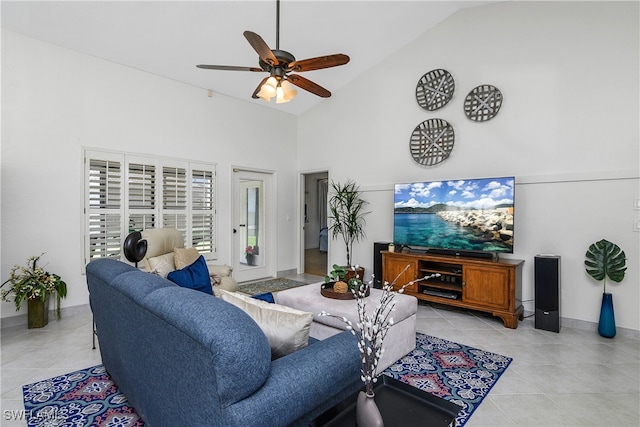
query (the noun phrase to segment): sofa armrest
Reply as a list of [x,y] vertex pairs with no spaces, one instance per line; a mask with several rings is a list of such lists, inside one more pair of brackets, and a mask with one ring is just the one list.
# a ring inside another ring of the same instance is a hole
[[[240,424],[258,426],[287,426],[311,419],[319,415],[361,387],[360,373],[361,363],[356,338],[349,332],[344,331],[325,340],[314,343],[303,349],[283,357],[272,362],[270,374],[265,383],[256,393],[228,408],[234,420],[238,420]],[[273,414],[278,414],[278,418],[274,421]]]

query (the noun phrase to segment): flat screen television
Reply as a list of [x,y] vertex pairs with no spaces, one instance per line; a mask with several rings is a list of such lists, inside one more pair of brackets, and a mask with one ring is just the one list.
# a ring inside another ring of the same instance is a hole
[[474,179],[405,183],[395,185],[394,206],[394,244],[417,249],[441,249],[445,250],[499,253],[513,253],[514,241],[514,177]]

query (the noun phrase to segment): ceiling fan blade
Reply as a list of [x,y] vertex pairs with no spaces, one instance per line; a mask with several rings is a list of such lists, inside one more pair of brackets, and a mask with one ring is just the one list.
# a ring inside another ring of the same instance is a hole
[[287,77],[288,81],[296,86],[297,86],[314,94],[323,98],[327,98],[331,96],[331,92],[317,84],[301,76],[294,74],[292,74]]
[[279,63],[277,59],[269,47],[263,39],[257,34],[253,32],[249,31],[244,31],[244,36],[260,57],[262,61],[270,65],[274,66]]
[[251,97],[255,99],[258,99],[259,97],[257,95],[263,85],[267,80],[270,76],[266,77],[258,84]]
[[203,69],[217,70],[230,71],[243,71],[262,72],[265,70],[255,67],[232,66],[216,65],[209,65],[201,64],[196,67]]
[[343,65],[349,62],[349,56],[342,54],[330,55],[295,61],[288,65],[293,70],[291,71],[301,72],[314,70],[328,68]]

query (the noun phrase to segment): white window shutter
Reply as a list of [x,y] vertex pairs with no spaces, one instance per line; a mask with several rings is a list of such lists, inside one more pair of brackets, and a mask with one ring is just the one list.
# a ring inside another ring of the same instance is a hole
[[192,165],[191,176],[191,205],[192,227],[192,246],[197,248],[200,253],[208,253],[216,255],[215,238],[215,170],[212,166],[198,165]]
[[216,216],[215,202],[216,178],[215,164],[205,164],[146,156],[85,149],[85,238],[84,253],[85,263],[97,258],[111,257],[120,258],[123,241],[130,232],[159,227],[175,228],[182,232],[187,242],[211,259],[216,257],[216,234],[215,230]]
[[85,212],[85,263],[97,258],[112,257],[119,259],[122,236],[121,220],[122,216],[123,175],[122,171],[123,155],[114,155],[106,156],[101,153],[87,151],[85,155],[85,175],[86,181],[85,197],[86,201]]
[[128,199],[127,212],[128,222],[126,226],[128,233],[156,227],[157,209],[156,203],[157,197],[157,183],[155,159],[148,158],[127,157],[127,201]]
[[187,169],[188,165],[184,164],[182,167],[170,166],[163,166],[162,181],[162,209],[163,227],[176,228],[182,233],[186,241],[188,228],[187,219],[187,211],[188,207],[187,200]]

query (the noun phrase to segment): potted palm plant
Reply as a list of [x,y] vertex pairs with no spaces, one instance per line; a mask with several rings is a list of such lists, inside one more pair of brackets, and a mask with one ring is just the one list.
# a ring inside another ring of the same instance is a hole
[[[364,207],[369,203],[362,198],[358,187],[353,180],[348,180],[344,183],[334,182],[331,183],[332,194],[328,202],[330,213],[329,218],[332,224],[328,227],[332,234],[332,239],[342,238],[346,249],[346,270],[350,272],[352,265],[353,245],[358,242],[366,236],[364,228],[365,224],[365,215],[369,213],[364,211]],[[364,268],[356,272],[361,280],[364,276]]]
[[603,294],[598,329],[599,334],[604,337],[612,338],[616,335],[616,330],[613,306],[612,294],[606,292],[606,282],[607,278],[615,282],[621,282],[625,275],[626,267],[626,256],[624,251],[617,245],[604,239],[590,245],[585,255],[586,258],[584,262],[587,273],[596,280],[603,282]]
[[61,318],[60,305],[61,298],[65,298],[67,294],[67,288],[66,284],[59,275],[48,272],[36,264],[44,254],[28,257],[26,266],[15,265],[10,272],[10,277],[0,287],[10,284],[10,288],[1,290],[0,296],[3,301],[14,301],[17,311],[21,309],[22,304],[26,299],[28,306],[28,328],[38,328],[46,326],[48,322],[49,298],[52,294],[56,294],[56,312],[58,320]]

